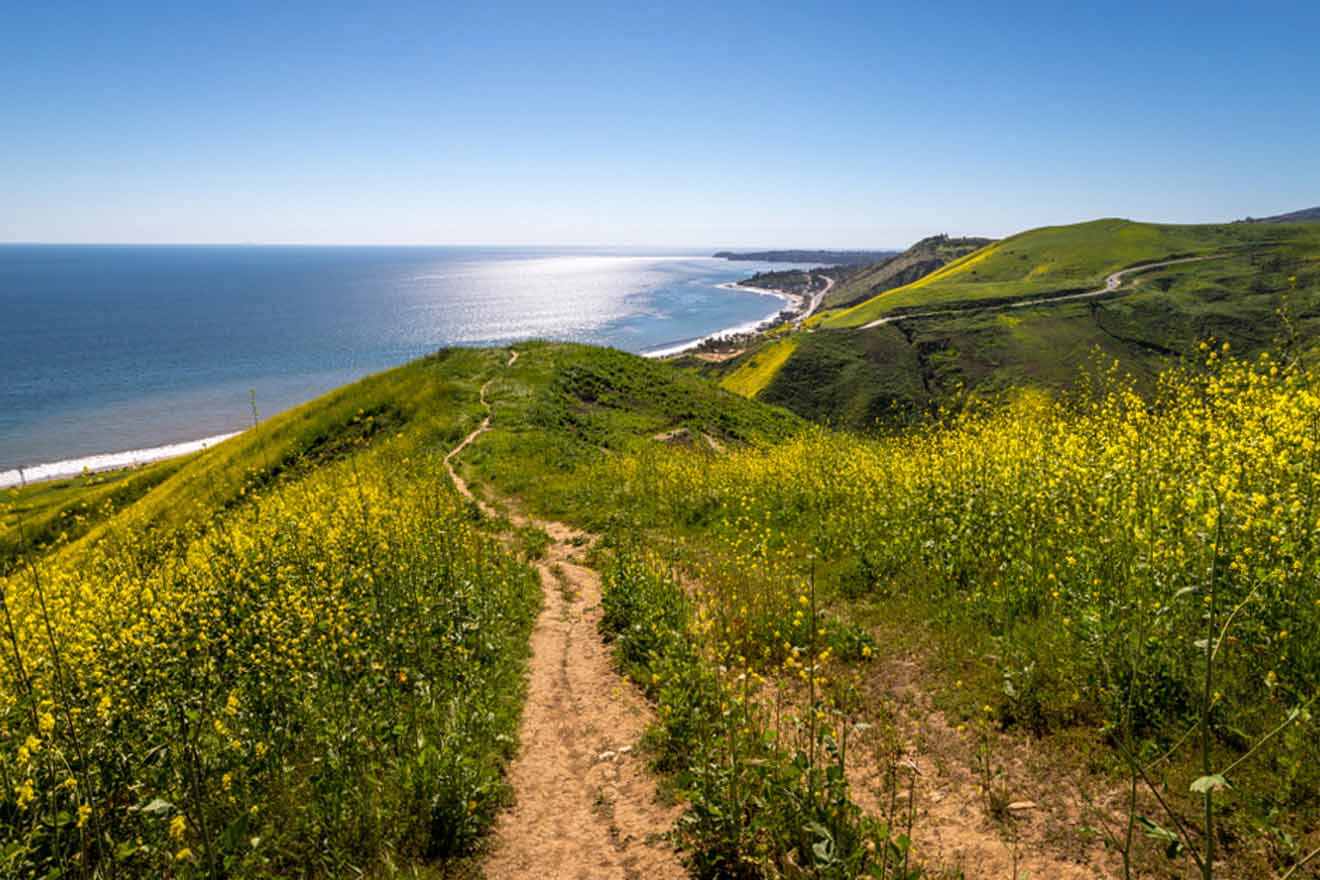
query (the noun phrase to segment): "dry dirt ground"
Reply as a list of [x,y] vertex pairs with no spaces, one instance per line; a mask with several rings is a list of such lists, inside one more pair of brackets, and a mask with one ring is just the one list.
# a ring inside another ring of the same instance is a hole
[[650,719],[650,709],[639,693],[615,672],[608,649],[599,636],[600,582],[596,572],[577,562],[576,554],[584,542],[578,534],[558,523],[538,523],[553,539],[545,559],[537,563],[546,601],[533,633],[528,698],[522,722],[520,751],[508,776],[517,800],[500,819],[486,873],[491,880],[525,877],[556,878],[682,878],[685,874],[667,835],[678,815],[679,807],[658,804],[655,784],[635,747]]
[[[667,835],[678,815],[679,807],[658,802],[655,783],[636,747],[651,718],[649,706],[635,688],[615,672],[608,649],[598,634],[600,577],[577,558],[589,546],[585,536],[561,524],[514,517],[517,524],[541,527],[552,539],[545,556],[537,564],[545,600],[532,635],[527,700],[521,723],[520,748],[508,775],[516,801],[499,819],[485,872],[489,880],[595,878],[675,880],[686,875]],[[490,415],[445,458],[456,488],[492,516],[496,512],[474,494],[452,465],[453,458],[490,427]],[[484,404],[490,381],[481,390]]]
[[[900,747],[898,762],[900,806],[905,803],[910,782],[915,778],[913,851],[921,863],[967,880],[1095,880],[1121,877],[1121,866],[1098,834],[1085,830],[1099,822],[1078,791],[1077,781],[1065,778],[1033,752],[1031,743],[995,732],[953,727],[921,688],[918,662],[896,658],[872,674],[867,701],[872,707],[884,706]],[[866,811],[882,816],[886,810],[886,776],[893,759],[878,759],[864,756],[849,768],[850,788],[857,803]],[[1093,798],[1099,807],[1107,806],[1116,793],[1108,792]]]

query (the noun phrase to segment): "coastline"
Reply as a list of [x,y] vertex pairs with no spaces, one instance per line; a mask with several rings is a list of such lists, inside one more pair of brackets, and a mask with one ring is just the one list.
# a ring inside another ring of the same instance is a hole
[[[771,325],[783,310],[783,307],[761,319],[729,327],[685,341],[674,343],[639,353],[643,357],[657,359],[672,357],[697,347],[710,340],[763,331]],[[775,298],[800,309],[806,304],[807,299],[799,295],[779,290],[742,285],[737,282],[725,282],[714,286],[720,289],[755,293]]]
[[[0,471],[0,491],[33,484],[75,477],[85,472],[98,473],[136,467],[202,451],[233,437],[242,432],[229,432],[193,440],[110,453],[99,453],[86,456]],[[809,301],[806,297],[786,291],[743,285],[734,280],[713,285],[719,289],[759,294],[779,300],[784,305],[762,318],[727,327],[684,341],[663,344],[659,347],[637,353],[642,357],[660,359],[674,356],[698,347],[707,341],[763,331],[771,327],[786,307],[803,308]]]
[[98,454],[72,459],[0,471],[0,490],[14,488],[23,485],[74,477],[84,472],[97,473],[139,466],[201,451],[235,436],[240,432],[231,432],[195,440],[119,452]]

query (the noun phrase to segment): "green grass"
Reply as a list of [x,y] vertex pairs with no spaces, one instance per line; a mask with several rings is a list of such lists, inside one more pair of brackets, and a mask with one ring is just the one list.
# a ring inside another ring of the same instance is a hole
[[[25,665],[0,665],[0,771],[7,783],[1,872],[25,875],[115,858],[124,876],[194,875],[222,863],[229,876],[389,876],[436,860],[464,871],[506,795],[500,773],[512,753],[537,585],[525,562],[543,555],[548,537],[532,527],[506,536],[450,490],[442,455],[483,418],[479,389],[488,382],[494,425],[457,462],[476,487],[602,533],[606,626],[625,668],[658,704],[660,720],[650,742],[691,809],[678,837],[706,875],[783,871],[810,858],[818,876],[847,877],[882,854],[881,873],[907,875],[907,843],[893,817],[862,819],[846,786],[844,744],[886,723],[885,708],[867,701],[872,655],[930,660],[920,683],[953,718],[1084,743],[1102,771],[1122,774],[1113,744],[1129,734],[1150,750],[1166,749],[1190,722],[1207,727],[1218,767],[1303,701],[1320,665],[1314,583],[1314,386],[1297,373],[1215,367],[1168,382],[1158,372],[1214,334],[1244,353],[1274,347],[1306,354],[1320,333],[1320,261],[1300,245],[1157,273],[1124,298],[794,335],[790,354],[753,401],[670,364],[588,346],[526,343],[512,368],[505,350],[450,350],[343,388],[205,453],[135,472],[35,486],[14,496],[31,524],[67,522],[94,499],[117,502],[39,558],[40,582],[21,572],[0,579]],[[1297,726],[1234,776],[1222,823],[1230,856],[1282,867],[1319,816],[1313,730]],[[1227,493],[1232,523],[1215,589],[1225,608],[1242,606],[1215,682],[1225,702],[1206,719],[1194,719],[1203,628],[1201,589],[1215,491]],[[1131,385],[1108,379],[1098,395],[1058,399],[1030,389],[1066,389],[1097,348],[1132,371]],[[1011,403],[977,404],[940,422],[923,414],[965,388],[1016,392]],[[1182,810],[1195,765],[1183,752],[1159,771]],[[813,428],[785,407],[821,422],[886,429],[871,439]],[[76,824],[90,803],[104,848]],[[732,368],[757,372],[770,360],[763,348]]]
[[929,403],[929,394],[923,380],[923,363],[918,349],[907,344],[900,333],[842,331],[803,334],[796,352],[766,383],[759,399],[782,406],[816,422],[842,427],[867,427],[913,416]]
[[545,539],[528,531],[510,545],[453,490],[442,463],[445,452],[484,415],[477,392],[507,352],[450,350],[340,389],[201,454],[137,471],[34,486],[15,495],[27,521],[84,528],[79,511],[95,502],[83,536],[51,545],[0,580],[5,651],[0,663],[1,876],[239,877],[445,876],[467,872],[508,792],[502,776],[516,744],[530,631],[541,598],[539,579],[525,561],[543,550]]
[[1162,225],[1107,219],[1067,226],[1049,227],[1024,232],[983,248],[905,286],[891,289],[848,309],[823,315],[817,326],[834,329],[860,326],[897,311],[951,306],[1099,288],[1108,274],[1133,265],[1178,257],[1250,250],[1287,250],[1293,248],[1320,249],[1320,230],[1313,224],[1278,225],[1236,224],[1191,226]]
[[0,575],[9,573],[17,565],[22,553],[29,549],[41,552],[54,543],[76,540],[99,522],[135,501],[188,463],[192,455],[139,467],[78,476],[72,478],[47,481],[0,491]]
[[728,390],[745,397],[756,397],[766,386],[786,361],[793,355],[799,344],[799,337],[790,336],[761,347],[739,359],[736,367],[721,380],[720,385]]
[[95,541],[114,529],[183,529],[196,526],[243,500],[248,492],[316,469],[364,446],[397,436],[408,448],[419,450],[449,448],[480,422],[479,386],[501,364],[504,355],[497,350],[447,349],[398,368],[371,376],[262,422],[260,432],[245,432],[189,460],[128,509],[89,528],[86,538]]
[[[725,447],[762,445],[786,437],[806,426],[789,412],[753,402],[671,365],[607,349],[567,344],[528,343],[519,346],[520,357],[512,368],[501,372],[489,390],[495,416],[490,430],[463,460],[462,466],[472,478],[490,483],[500,494],[527,500],[547,515],[558,516],[572,504],[569,499],[590,489],[577,482],[582,468],[619,455],[668,445],[657,437],[673,435],[669,442],[709,449],[711,441]],[[593,527],[608,522],[614,512],[600,509],[589,518]]]
[[842,309],[862,302],[886,290],[912,283],[922,277],[991,243],[989,239],[976,239],[966,238],[952,239],[945,236],[935,236],[918,242],[902,254],[884,262],[851,270],[841,270],[839,281],[822,300],[822,307],[827,310]]
[[[608,529],[627,566],[649,553],[650,565],[607,581],[607,599],[622,606],[615,630],[663,710],[662,746],[672,759],[692,731],[706,729],[697,700],[704,682],[791,675],[808,584],[817,589],[823,615],[871,630],[874,651],[904,667],[918,657],[918,686],[958,724],[1045,739],[1031,753],[1066,757],[1061,764],[1027,771],[1063,780],[1080,763],[1103,777],[1096,792],[1120,788],[1126,771],[1120,746],[1134,749],[1186,827],[1196,827],[1203,806],[1188,786],[1203,775],[1201,748],[1213,768],[1229,766],[1281,723],[1284,731],[1230,773],[1233,790],[1215,794],[1222,876],[1271,878],[1314,845],[1320,809],[1312,703],[1320,662],[1320,598],[1316,597],[1315,465],[1320,443],[1315,377],[1267,361],[1226,366],[1199,349],[1199,365],[1164,375],[1143,393],[1112,373],[1099,376],[1092,392],[1061,399],[1026,391],[1010,404],[982,405],[941,421],[923,421],[873,440],[821,430],[716,456],[698,447],[641,446],[585,464],[562,497],[538,499],[574,519]],[[777,765],[750,743],[701,760],[735,776],[731,791],[762,792],[736,775],[739,753],[764,768]],[[678,569],[699,622],[675,640],[670,612],[685,592],[663,584]],[[765,737],[777,742],[772,716],[754,689],[726,702],[735,718],[747,705]],[[1137,838],[1138,877],[1174,870],[1157,847]],[[883,725],[886,704],[844,696],[849,718]],[[1213,697],[1203,697],[1207,626],[1224,642],[1214,658]],[[830,669],[829,679],[844,683],[873,674],[853,659]],[[1173,823],[1145,791],[1135,810],[1167,828]],[[693,643],[720,672],[701,675]],[[740,729],[716,727],[730,743],[739,743]],[[701,798],[706,778],[686,783]],[[1184,834],[1182,857],[1199,839]]]
[[1006,310],[973,310],[909,319],[872,328],[822,329],[798,335],[798,348],[764,385],[759,397],[812,419],[839,426],[866,429],[953,402],[971,391],[982,396],[1030,386],[1058,392],[1073,386],[1081,370],[1097,360],[1116,361],[1147,391],[1160,371],[1195,353],[1201,340],[1213,338],[1229,342],[1233,351],[1248,355],[1284,347],[1306,360],[1314,356],[1320,336],[1320,239],[1301,235],[1285,244],[1234,251],[1224,258],[1169,267],[1131,278],[1123,294],[1096,299],[1047,303]]

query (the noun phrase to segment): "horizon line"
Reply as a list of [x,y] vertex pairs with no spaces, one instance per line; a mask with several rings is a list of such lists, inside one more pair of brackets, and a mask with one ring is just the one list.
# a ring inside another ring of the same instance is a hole
[[[675,245],[636,243],[609,244],[605,243],[576,244],[523,242],[519,243],[391,242],[357,242],[345,241],[325,242],[303,241],[206,241],[184,242],[139,241],[73,241],[5,240],[0,242],[0,246],[76,247],[288,247],[473,248],[511,249],[526,248],[559,248],[572,249],[605,248],[615,249],[638,248],[678,251],[698,247],[694,245]],[[721,251],[791,251],[875,252],[902,250],[897,246],[741,245],[706,245],[700,247]]]

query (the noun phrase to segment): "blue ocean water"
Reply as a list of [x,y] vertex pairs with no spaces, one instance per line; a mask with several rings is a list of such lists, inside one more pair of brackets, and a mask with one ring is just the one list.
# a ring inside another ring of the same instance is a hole
[[638,352],[651,351],[763,319],[784,306],[778,298],[717,287],[769,267],[765,264],[730,262],[692,255],[591,250],[402,247],[108,246],[3,245],[0,253],[0,470],[192,440],[242,428],[251,421],[250,390],[264,418],[368,373],[396,365],[446,345],[500,344],[528,338],[586,341]]

